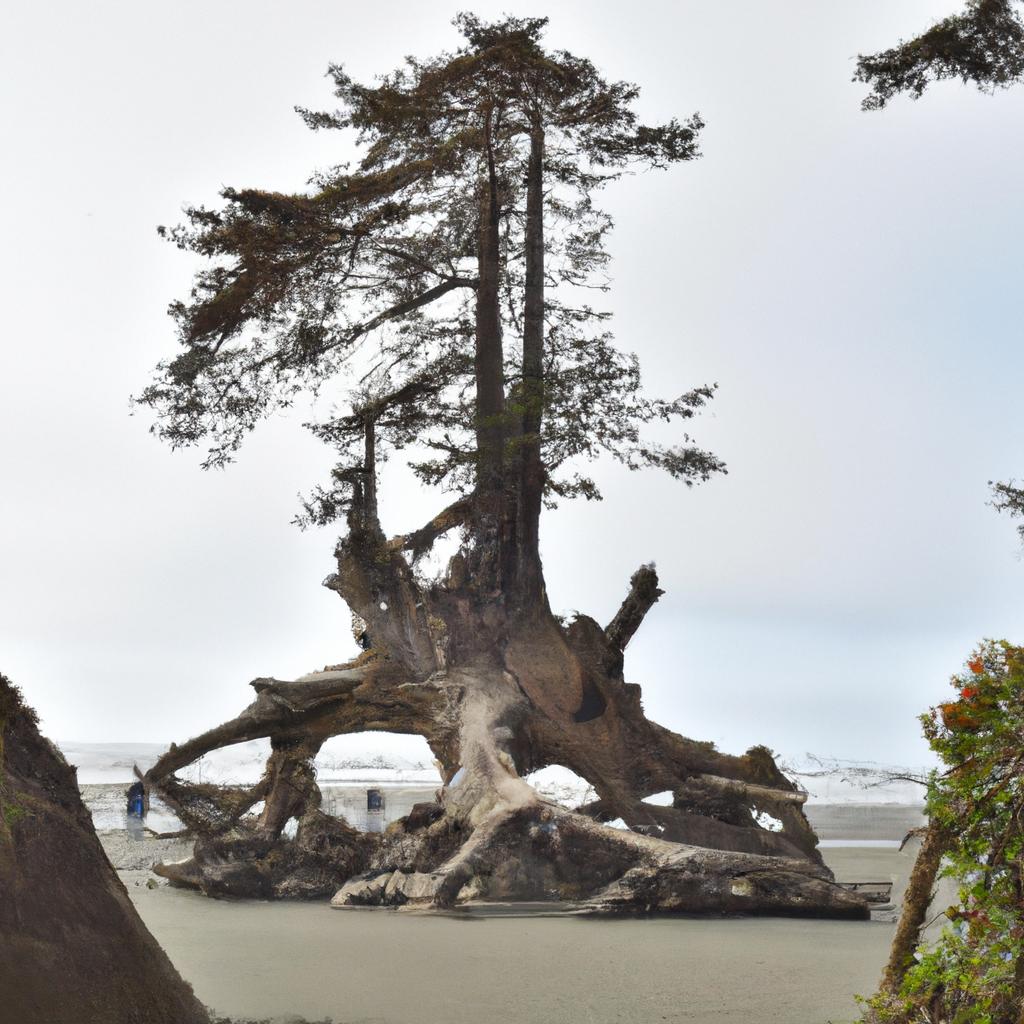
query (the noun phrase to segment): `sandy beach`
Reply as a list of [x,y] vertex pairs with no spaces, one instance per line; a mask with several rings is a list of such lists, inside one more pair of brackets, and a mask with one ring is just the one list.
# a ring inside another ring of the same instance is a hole
[[[894,927],[886,921],[843,922],[766,918],[703,919],[669,918],[609,920],[556,916],[410,915],[387,910],[333,910],[325,903],[219,902],[162,885],[151,889],[149,873],[137,867],[121,873],[141,916],[202,1000],[223,1014],[258,1017],[302,1016],[358,1024],[610,1024],[614,1022],[688,1022],[692,1024],[838,1024],[856,1019],[855,993],[868,994],[877,981]],[[840,880],[896,879],[898,892],[911,858],[890,847],[829,847],[823,853]],[[104,837],[115,858],[131,847],[114,833]],[[160,856],[180,855],[183,845],[165,841]]]
[[[96,773],[82,788],[106,847],[143,919],[202,1000],[220,1013],[236,1017],[285,1018],[291,1015],[346,1024],[590,1024],[669,1022],[697,1024],[845,1024],[858,1018],[855,994],[869,995],[877,983],[893,932],[895,911],[876,911],[870,923],[767,918],[706,918],[592,919],[547,913],[420,915],[384,910],[332,910],[327,903],[217,901],[170,887],[147,871],[152,862],[189,856],[190,842],[131,838],[124,828],[123,786]],[[840,881],[890,881],[898,903],[915,851],[899,852],[896,841],[922,822],[920,804],[893,802],[856,803],[860,791],[828,779],[817,783],[840,802],[810,801],[805,809],[821,839],[823,856]],[[323,784],[333,810],[362,828],[366,785],[389,785],[385,777]],[[387,820],[408,810],[405,804],[430,797],[433,788],[410,780],[387,788]],[[156,828],[178,827],[174,817],[156,802],[149,822]]]

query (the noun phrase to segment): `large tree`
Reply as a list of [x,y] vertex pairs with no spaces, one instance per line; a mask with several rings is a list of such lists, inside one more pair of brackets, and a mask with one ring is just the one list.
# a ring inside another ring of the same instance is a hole
[[[696,157],[700,118],[648,127],[636,117],[636,86],[606,80],[588,60],[542,47],[544,20],[507,18],[492,25],[463,14],[461,48],[426,61],[415,60],[368,87],[333,66],[338,111],[300,113],[313,129],[354,131],[363,153],[358,165],[324,172],[301,195],[225,189],[222,209],[190,209],[187,225],[168,233],[180,246],[210,259],[188,301],[174,305],[182,348],[140,398],[158,413],[155,430],[173,445],[208,443],[207,465],[224,464],[259,419],[305,394],[329,390],[342,412],[311,427],[340,453],[332,481],[311,494],[301,518],[309,524],[345,520],[329,585],[347,602],[364,652],[354,661],[293,681],[255,679],[256,700],[235,719],[168,751],[147,775],[199,836],[192,861],[162,870],[209,893],[337,894],[339,902],[455,904],[473,898],[563,898],[600,908],[771,911],[864,916],[864,903],[833,883],[802,810],[803,797],[762,747],[731,757],[651,723],[642,712],[639,687],[623,680],[623,651],[661,592],[653,566],[638,568],[618,614],[604,627],[583,614],[565,622],[550,612],[539,549],[539,522],[544,502],[598,493],[580,467],[602,452],[633,468],[657,466],[690,485],[725,469],[683,433],[677,446],[662,447],[642,436],[649,421],[687,421],[713,396],[705,386],[664,401],[645,396],[635,358],[615,348],[604,312],[586,298],[607,288],[605,240],[611,221],[594,203],[599,188],[634,168],[661,168]],[[374,728],[425,736],[444,778],[437,798],[378,836],[361,835],[320,812],[312,758],[329,736]],[[422,481],[448,489],[454,500],[420,528],[388,538],[378,514],[378,464],[401,449]],[[231,790],[186,785],[173,773],[213,748],[269,735],[273,751],[260,784]],[[598,799],[573,813],[542,798],[523,777],[549,764],[565,765],[592,783]],[[425,555],[448,534],[457,548],[435,579],[424,570]],[[644,797],[670,790],[672,806],[652,806]],[[291,818],[299,819],[293,841],[281,833]]]

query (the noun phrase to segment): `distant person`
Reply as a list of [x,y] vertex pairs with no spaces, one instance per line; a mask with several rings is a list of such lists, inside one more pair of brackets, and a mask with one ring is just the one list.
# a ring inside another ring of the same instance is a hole
[[142,781],[137,781],[127,790],[127,813],[130,818],[135,818],[141,820],[145,817],[145,791]]

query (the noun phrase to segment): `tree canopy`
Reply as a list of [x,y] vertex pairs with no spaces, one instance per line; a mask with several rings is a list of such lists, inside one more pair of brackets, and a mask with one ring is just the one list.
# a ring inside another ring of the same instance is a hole
[[590,301],[608,288],[606,239],[613,222],[594,202],[599,189],[635,168],[661,168],[698,157],[699,115],[650,127],[635,114],[636,85],[605,79],[588,60],[541,45],[546,19],[506,18],[493,24],[464,13],[454,20],[464,42],[457,49],[426,60],[412,58],[371,86],[358,83],[339,65],[329,69],[339,107],[330,111],[298,111],[312,130],[353,131],[363,153],[356,167],[337,166],[312,178],[309,191],[293,194],[226,187],[221,209],[189,208],[185,226],[160,230],[182,248],[209,259],[187,299],[172,305],[182,351],[162,364],[138,400],[158,413],[154,431],[173,446],[206,444],[208,467],[230,462],[248,432],[268,414],[325,391],[342,404],[336,414],[309,427],[340,454],[333,481],[307,501],[304,522],[327,523],[365,499],[376,460],[395,450],[412,449],[412,463],[421,480],[466,493],[483,486],[510,495],[511,479],[528,479],[550,499],[599,493],[580,465],[605,452],[632,469],[657,466],[690,484],[725,468],[683,434],[676,446],[645,441],[640,428],[653,420],[687,420],[712,397],[714,386],[702,386],[663,400],[646,396],[635,356],[617,349],[608,326],[610,314]]
[[[864,110],[881,110],[896,94],[907,93],[918,100],[931,82],[956,78],[988,93],[1024,81],[1024,23],[1021,19],[1019,0],[969,0],[964,10],[941,21],[919,36],[876,54],[859,56],[854,80],[869,84],[873,89],[861,104]],[[997,510],[1024,521],[1024,489],[1011,482],[989,482],[992,492],[991,505]],[[1024,541],[1023,521],[1017,531]]]
[[1018,83],[1024,75],[1024,27],[1015,0],[970,0],[963,11],[945,18],[917,37],[875,54],[858,56],[855,80],[870,84],[872,92],[861,103],[865,110],[882,109],[896,94],[907,93],[918,99],[931,82],[954,79],[973,84],[986,92]]
[[925,735],[942,765],[929,779],[927,803],[931,836],[938,836],[945,859],[942,872],[958,881],[958,903],[945,910],[950,923],[933,946],[919,941],[912,957],[890,966],[889,985],[869,1003],[871,1021],[892,1023],[956,1021],[962,1024],[1018,1024],[1024,1009],[1024,772],[1024,649],[1003,642],[984,642],[967,661],[966,671],[952,677],[955,699],[936,706],[921,718]]

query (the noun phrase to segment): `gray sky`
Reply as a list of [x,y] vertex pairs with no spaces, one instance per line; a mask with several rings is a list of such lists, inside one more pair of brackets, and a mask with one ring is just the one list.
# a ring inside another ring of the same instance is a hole
[[[911,763],[925,758],[914,715],[947,694],[946,680],[983,635],[1023,640],[1024,571],[1013,526],[986,507],[986,481],[1024,475],[1020,326],[1024,88],[988,98],[951,84],[873,115],[857,109],[864,88],[850,83],[854,55],[888,46],[957,6],[957,0],[518,3],[476,3],[478,14],[550,14],[549,42],[589,56],[608,74],[642,84],[641,113],[650,121],[699,110],[707,121],[701,162],[624,181],[605,197],[619,224],[612,239],[616,333],[663,394],[718,380],[720,395],[692,433],[729,462],[730,475],[691,491],[660,477],[597,467],[605,502],[566,505],[544,522],[543,550],[554,607],[610,617],[638,563],[656,559],[667,592],[627,651],[627,677],[643,685],[647,711],[668,726],[734,751],[760,741],[778,750]],[[457,42],[448,21],[458,8],[418,3],[61,3],[12,6],[0,44],[4,149],[0,424],[0,669],[22,685],[52,737],[83,740],[178,741],[236,713],[251,697],[246,682],[257,675],[291,676],[349,655],[348,612],[319,582],[332,568],[333,531],[302,533],[290,525],[299,493],[324,478],[331,456],[301,429],[302,412],[261,428],[227,473],[201,473],[197,453],[172,454],[148,435],[145,415],[129,416],[128,398],[175,344],[165,305],[186,291],[195,263],[155,235],[156,224],[177,222],[183,202],[213,202],[221,184],[297,190],[312,170],[345,158],[348,144],[334,133],[308,133],[291,107],[330,107],[325,65],[338,60],[363,79]],[[392,469],[383,484],[391,530],[418,525],[440,502]]]

